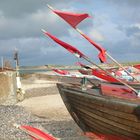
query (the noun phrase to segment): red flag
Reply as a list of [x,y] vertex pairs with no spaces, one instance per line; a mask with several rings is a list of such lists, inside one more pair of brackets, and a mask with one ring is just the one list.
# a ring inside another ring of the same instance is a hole
[[81,32],[79,33],[85,38],[93,45],[97,48],[100,52],[98,56],[100,60],[102,63],[106,62],[106,53],[105,55],[106,50],[92,40],[87,36]]
[[[62,18],[74,28],[76,28],[77,25],[86,18],[90,16],[89,15],[84,13],[83,14],[79,14],[67,12],[63,12],[58,10],[54,10],[53,8],[48,5],[49,8],[55,13]],[[102,63],[106,61],[105,50],[106,49],[104,49],[99,45],[97,44],[88,37],[85,35],[79,30],[78,30],[83,37],[87,39],[90,43],[96,47],[100,52],[98,56],[100,60]]]
[[46,133],[45,133],[42,131],[36,128],[30,126],[24,125],[18,127],[27,133],[31,136],[33,136],[31,137],[35,140],[40,140],[38,139],[45,140],[55,140],[57,139],[53,137]]
[[69,75],[71,73],[65,70],[53,69],[52,68],[53,71],[59,74],[64,75]]
[[76,26],[86,18],[90,16],[86,13],[80,14],[76,13],[64,12],[57,10],[52,10],[52,11],[62,18],[74,28],[76,28]]
[[84,54],[74,47],[60,40],[54,36],[45,31],[42,32],[46,33],[44,34],[48,36],[57,43],[66,49],[73,54],[74,54],[78,57],[86,57]]
[[120,82],[118,80],[112,77],[105,72],[101,70],[93,69],[92,70],[92,74],[97,77],[107,81],[110,82]]

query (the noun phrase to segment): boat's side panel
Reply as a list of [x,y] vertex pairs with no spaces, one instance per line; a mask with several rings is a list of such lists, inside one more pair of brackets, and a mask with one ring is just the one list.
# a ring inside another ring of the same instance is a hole
[[84,94],[78,90],[77,91],[66,87],[62,85],[58,85],[58,87],[66,105],[67,106],[69,111],[74,118],[78,124],[82,122],[83,126],[86,131],[93,131],[105,134],[120,136],[124,137],[128,137],[136,139],[140,139],[140,121],[136,115],[134,113],[135,109],[140,107],[137,104],[133,103],[118,101],[108,99],[103,96],[94,96],[89,94],[85,92]]

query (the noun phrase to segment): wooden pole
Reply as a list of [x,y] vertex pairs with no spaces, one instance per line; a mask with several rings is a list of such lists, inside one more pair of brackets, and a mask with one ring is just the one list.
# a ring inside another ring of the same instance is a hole
[[53,6],[52,8],[48,3],[47,6],[47,7],[52,10],[54,10]]
[[119,63],[111,56],[106,52],[106,55],[114,62],[119,66],[129,75],[138,82],[140,83],[140,81],[137,79],[128,71]]

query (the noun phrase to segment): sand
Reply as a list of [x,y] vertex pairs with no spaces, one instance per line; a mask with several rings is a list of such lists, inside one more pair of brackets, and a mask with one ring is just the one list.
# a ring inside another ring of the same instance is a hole
[[43,120],[40,119],[39,124],[41,124],[42,128],[54,136],[60,139],[67,140],[84,140],[88,139],[84,136],[83,137],[83,133],[81,130],[73,120],[69,114],[61,98],[57,88],[56,85],[57,81],[50,81],[43,79],[38,79],[34,77],[30,77],[26,79],[22,79],[22,86],[25,91],[25,99],[21,102],[17,103],[17,105],[23,107],[32,114],[38,117],[39,118],[43,118]]
[[22,82],[23,88],[25,91],[25,98],[21,103],[20,101],[17,105],[23,106],[24,107],[28,110],[32,112],[32,114],[36,115],[40,117],[44,117],[48,118],[52,120],[58,120],[68,118],[70,119],[70,116],[60,96],[56,87],[56,81],[51,81],[36,79],[37,80],[30,81],[30,84],[28,83],[29,81],[27,80],[23,80]]

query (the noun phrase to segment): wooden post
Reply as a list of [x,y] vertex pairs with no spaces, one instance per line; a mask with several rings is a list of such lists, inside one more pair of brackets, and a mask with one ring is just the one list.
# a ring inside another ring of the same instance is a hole
[[4,67],[3,56],[1,58],[1,62],[2,70],[3,72]]
[[16,67],[16,75],[17,89],[17,98],[20,102],[21,101],[24,99],[24,94],[25,92],[22,88],[20,76],[19,69],[19,63],[18,52],[19,51],[15,50],[14,58]]

